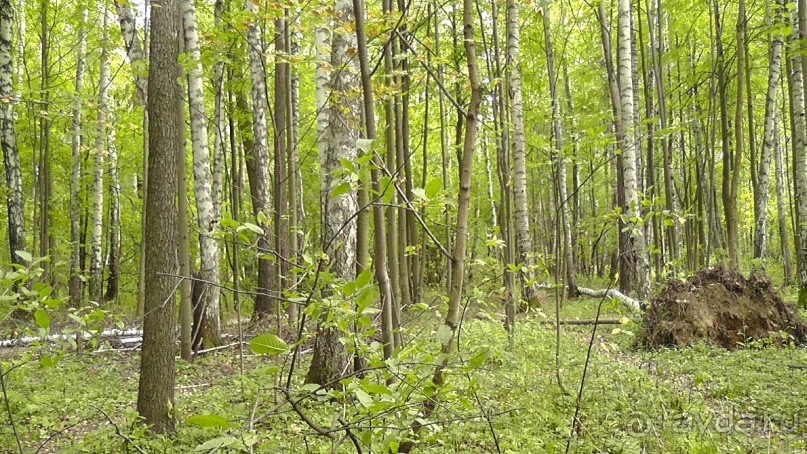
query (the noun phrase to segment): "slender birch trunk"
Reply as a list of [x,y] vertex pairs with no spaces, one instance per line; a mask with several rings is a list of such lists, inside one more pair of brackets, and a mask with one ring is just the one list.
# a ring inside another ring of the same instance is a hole
[[[771,161],[775,152],[775,145],[777,132],[775,115],[778,107],[776,102],[777,90],[781,69],[781,53],[783,45],[783,38],[779,32],[770,41],[770,58],[767,91],[766,96],[763,142],[757,174],[757,192],[758,200],[755,204],[754,257],[761,258],[765,256],[767,248],[767,220],[769,185],[769,174]],[[781,5],[777,5],[776,12],[776,24],[781,23]],[[752,161],[752,167],[756,166],[756,162]]]
[[110,79],[107,43],[107,15],[104,11],[102,43],[99,74],[94,161],[92,203],[92,222],[90,246],[89,283],[89,299],[98,303],[103,302],[102,273],[102,247],[103,223],[105,158],[108,153],[105,144],[107,137],[107,115],[108,91],[110,84]]
[[[334,28],[331,51],[331,64],[330,95],[327,105],[329,119],[325,136],[319,140],[326,140],[326,152],[320,157],[323,203],[323,252],[327,255],[331,271],[338,277],[350,282],[355,278],[356,264],[356,215],[358,208],[355,189],[351,188],[347,192],[332,194],[337,187],[349,182],[349,175],[341,175],[342,161],[355,162],[358,156],[355,131],[361,125],[361,115],[358,95],[360,88],[358,62],[349,56],[349,49],[357,49],[357,39],[351,28],[355,15],[352,0],[334,0]],[[323,385],[331,382],[343,374],[347,366],[345,347],[339,341],[340,333],[336,327],[320,325],[316,336],[312,361],[305,382]]]
[[508,2],[506,25],[507,42],[506,53],[506,67],[508,71],[508,75],[512,128],[513,164],[513,178],[516,248],[517,258],[520,263],[520,275],[523,287],[522,294],[523,299],[532,303],[536,297],[535,277],[533,267],[533,246],[530,231],[527,196],[526,147],[520,64],[520,30],[518,6],[515,2]]
[[[194,320],[196,327],[193,338],[194,348],[207,348],[221,344],[219,294],[219,268],[220,250],[215,238],[218,222],[213,190],[204,91],[203,76],[196,10],[193,0],[182,0],[184,42],[185,50],[192,64],[187,72],[188,98],[191,127],[192,166],[194,179],[194,193],[196,204],[200,263],[199,280],[193,284],[202,287],[200,300],[192,303],[201,306],[193,309],[195,314],[201,314],[200,320]],[[221,153],[220,133],[217,131],[218,144],[218,152]],[[221,102],[221,97],[219,92],[216,96],[219,109]],[[213,126],[218,130],[218,123]],[[220,197],[220,182],[218,188]]]
[[619,26],[618,66],[621,106],[621,118],[624,123],[628,138],[622,142],[623,178],[622,182],[625,196],[625,211],[630,229],[630,244],[627,245],[625,257],[634,264],[637,277],[637,284],[636,291],[639,299],[645,299],[650,293],[649,270],[645,240],[641,233],[641,228],[635,224],[641,222],[640,204],[637,187],[635,141],[630,138],[636,133],[633,121],[633,95],[631,71],[631,52],[630,15],[631,5],[630,0],[619,0],[618,4],[619,16],[618,22]]
[[[268,254],[271,248],[269,225],[271,207],[269,193],[270,185],[268,153],[267,108],[267,94],[265,80],[265,63],[263,59],[263,48],[259,18],[259,5],[251,0],[246,0],[246,10],[251,19],[247,33],[249,68],[251,83],[253,143],[251,154],[254,177],[250,182],[254,187],[253,209],[257,222],[265,231],[258,238],[259,254]],[[257,291],[253,316],[254,323],[272,314],[274,305],[270,296],[273,266],[271,261],[259,256],[258,262]]]
[[798,303],[801,308],[807,307],[807,214],[807,160],[807,124],[805,124],[805,102],[804,81],[801,62],[798,50],[798,44],[800,37],[800,12],[793,8],[791,11],[792,31],[788,46],[788,53],[791,60],[792,96],[791,108],[793,113],[794,130],[793,143],[794,163],[793,167],[794,191],[794,198],[796,209],[796,227],[795,231],[796,241],[797,275],[797,282],[799,289]]
[[71,133],[71,165],[70,192],[70,232],[71,254],[68,290],[70,301],[70,307],[76,308],[82,306],[83,289],[80,264],[81,246],[80,232],[81,216],[80,182],[81,174],[81,152],[82,138],[81,134],[82,118],[82,94],[84,83],[86,40],[86,25],[88,14],[86,3],[81,10],[81,21],[79,27],[79,42],[77,46],[75,88],[72,114]]
[[[17,255],[15,251],[25,251],[24,206],[21,170],[15,132],[13,108],[14,102],[0,102],[0,145],[2,149],[5,172],[5,183],[9,193],[6,199],[9,244],[11,263],[24,264],[23,260]],[[14,99],[12,77],[14,68],[11,53],[13,37],[13,9],[11,0],[0,0],[0,99],[12,101]]]
[[775,112],[775,130],[776,130],[774,143],[775,157],[775,183],[777,199],[777,214],[780,244],[782,257],[784,280],[784,285],[790,285],[792,278],[792,265],[790,253],[789,237],[787,226],[787,219],[785,207],[785,198],[786,196],[782,145],[778,131],[779,127],[779,119],[778,112]]

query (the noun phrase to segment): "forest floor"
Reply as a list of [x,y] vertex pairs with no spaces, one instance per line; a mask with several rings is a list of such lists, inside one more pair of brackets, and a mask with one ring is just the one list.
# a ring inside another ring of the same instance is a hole
[[[685,349],[636,350],[632,343],[640,324],[600,325],[594,337],[576,427],[569,437],[593,326],[562,326],[559,352],[560,374],[556,374],[555,337],[554,312],[549,308],[521,316],[511,350],[501,322],[468,316],[463,323],[460,347],[464,353],[484,346],[490,355],[475,372],[450,375],[451,388],[442,395],[449,401],[431,417],[444,421],[425,430],[419,452],[498,452],[523,453],[564,452],[569,441],[569,452],[742,453],[807,453],[807,370],[789,367],[807,364],[807,348],[776,348],[761,340],[731,352],[701,345]],[[270,389],[276,383],[278,359],[246,354],[243,377],[237,349],[209,353],[190,364],[178,362],[175,412],[179,430],[173,439],[147,435],[135,421],[139,355],[135,352],[67,354],[53,367],[43,367],[35,360],[22,364],[7,375],[6,385],[18,435],[26,452],[214,452],[199,446],[216,437],[227,436],[233,453],[241,442],[253,445],[256,452],[354,452],[349,442],[335,447],[334,442],[315,435],[288,407],[272,413],[278,396]],[[593,319],[600,301],[581,299],[567,303],[561,312],[561,320]],[[303,409],[323,426],[330,424],[336,404],[312,401]],[[230,427],[204,427],[186,423],[188,417],[201,414],[219,415],[229,420]],[[476,384],[476,405],[449,405],[470,379]],[[9,424],[0,424],[0,452],[16,452],[16,444]],[[606,301],[601,318],[622,318],[618,305]],[[7,350],[0,354],[7,368],[21,362]],[[480,404],[492,424],[480,417]]]

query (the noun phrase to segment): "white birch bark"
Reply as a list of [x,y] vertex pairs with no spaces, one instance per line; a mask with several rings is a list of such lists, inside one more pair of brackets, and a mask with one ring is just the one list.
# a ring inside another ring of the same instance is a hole
[[532,258],[533,250],[528,211],[527,191],[526,146],[520,65],[520,30],[518,4],[514,1],[507,1],[507,19],[506,24],[507,34],[506,65],[508,72],[509,93],[511,101],[513,158],[513,179],[515,227],[516,239],[516,257],[521,266],[520,276],[522,280],[523,288],[522,295],[524,300],[531,301],[535,298],[534,273],[532,269],[533,262]]
[[[345,184],[350,184],[350,175],[344,174],[341,161],[355,162],[358,158],[357,139],[361,129],[359,61],[351,56],[350,49],[357,50],[357,38],[352,28],[354,13],[352,0],[334,0],[334,28],[331,51],[331,66],[334,70],[330,74],[329,88],[330,94],[323,107],[327,112],[327,127],[318,141],[325,150],[320,156],[320,169],[323,209],[323,252],[327,254],[329,267],[335,275],[347,281],[355,279],[356,263],[356,241],[357,229],[356,214],[358,207],[355,188],[351,186],[347,192],[334,193],[335,189]],[[339,341],[339,332],[333,327],[321,327],[316,337],[312,362],[305,381],[322,384],[329,382],[342,373],[346,362],[344,348]],[[317,87],[320,88],[322,73],[317,72]]]
[[102,248],[103,226],[104,189],[104,168],[107,151],[105,144],[107,133],[107,108],[110,79],[108,52],[106,47],[108,34],[107,29],[107,15],[104,11],[102,46],[100,60],[97,107],[93,179],[90,251],[89,278],[89,299],[98,303],[102,303]]
[[[783,39],[780,33],[776,33],[772,38],[770,45],[770,58],[767,91],[766,97],[763,139],[763,145],[760,157],[760,164],[757,174],[758,200],[755,206],[754,257],[761,258],[765,256],[767,247],[767,220],[769,185],[769,176],[771,161],[773,157],[776,131],[775,124],[775,118],[777,107],[776,97],[781,69],[781,53],[783,45]],[[777,6],[776,17],[776,23],[780,23],[781,9]]]
[[135,84],[139,98],[145,107],[146,104],[147,94],[147,63],[145,57],[136,28],[134,14],[131,8],[131,3],[124,1],[116,1],[115,4],[117,8],[118,18],[125,49],[132,68],[132,72],[135,78]]
[[[260,218],[271,219],[269,193],[270,187],[268,149],[268,138],[266,110],[267,106],[267,94],[265,80],[265,64],[263,58],[263,48],[260,25],[257,16],[259,12],[258,4],[252,0],[246,0],[246,10],[251,18],[247,34],[248,54],[251,85],[253,141],[252,159],[255,172],[253,210]],[[258,274],[258,290],[259,294],[256,298],[253,320],[257,317],[262,317],[268,314],[272,306],[271,301],[268,296],[271,285],[271,263],[265,259],[259,259]],[[270,241],[269,225],[259,222],[264,230],[263,234],[259,236],[258,248],[264,252],[269,253]]]
[[[199,278],[206,283],[196,282],[195,285],[204,285],[201,301],[193,302],[202,306],[204,317],[200,334],[206,343],[211,342],[217,346],[220,340],[219,291],[217,285],[219,281],[219,247],[214,237],[217,225],[216,209],[214,204],[208,139],[207,118],[205,110],[203,77],[196,11],[193,0],[182,1],[185,50],[188,54],[192,64],[187,74],[188,88],[188,98],[191,126],[192,164],[194,179],[194,193],[196,202],[200,261]],[[219,92],[216,97],[219,105],[221,101]]]
[[[218,220],[221,216],[221,207],[223,196],[224,162],[225,144],[224,146],[225,134],[224,101],[223,99],[224,93],[223,81],[224,65],[223,61],[217,61],[213,67],[214,111],[213,115],[214,135],[214,147],[212,157],[212,179],[211,192],[214,215],[214,219]],[[224,12],[224,4],[223,0],[217,0],[214,9],[214,28],[218,30],[221,26],[221,17]]]
[[79,307],[83,296],[82,285],[79,273],[81,272],[80,261],[81,246],[80,241],[80,200],[79,196],[81,171],[81,129],[82,123],[81,114],[85,67],[86,33],[85,25],[87,21],[88,13],[86,5],[82,7],[79,29],[79,42],[77,46],[75,87],[71,128],[71,167],[70,190],[70,233],[71,253],[69,277],[69,294],[71,307]]
[[13,35],[13,21],[12,0],[0,0],[0,145],[2,149],[5,172],[5,180],[9,193],[6,199],[10,255],[12,263],[23,263],[15,252],[25,249],[25,240],[22,177],[15,133],[13,107],[14,102],[12,77],[14,69],[11,54]]
[[649,265],[645,240],[641,233],[641,227],[634,224],[641,219],[636,172],[636,156],[635,141],[633,137],[636,132],[633,120],[633,104],[634,106],[631,54],[631,33],[630,16],[631,4],[630,0],[618,0],[618,31],[619,35],[618,58],[618,74],[621,104],[621,118],[624,123],[627,137],[623,142],[622,156],[623,160],[623,185],[627,210],[625,214],[630,220],[626,223],[631,227],[630,240],[632,244],[627,246],[629,252],[627,260],[635,260],[635,268],[637,276],[636,292],[640,299],[644,299],[650,294],[649,279]]
[[796,212],[800,214],[797,218],[798,222],[796,226],[797,236],[796,252],[797,262],[797,282],[799,289],[799,306],[804,307],[807,303],[807,214],[807,161],[807,124],[805,124],[805,103],[804,80],[800,58],[798,53],[799,31],[799,21],[798,12],[794,7],[791,11],[792,19],[792,33],[789,42],[789,57],[792,61],[791,70],[791,76],[793,80],[793,100],[792,104],[794,124],[794,162],[793,175],[795,186],[794,195]]

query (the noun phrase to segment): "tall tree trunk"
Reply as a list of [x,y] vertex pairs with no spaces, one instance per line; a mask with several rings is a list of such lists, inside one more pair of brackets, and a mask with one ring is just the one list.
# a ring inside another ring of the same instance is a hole
[[[202,288],[199,292],[201,299],[192,303],[201,307],[195,308],[194,313],[201,314],[201,320],[195,320],[193,342],[195,348],[207,348],[221,344],[219,294],[219,267],[220,251],[215,235],[218,222],[213,192],[206,110],[205,106],[203,76],[196,10],[193,0],[182,0],[184,45],[191,64],[187,72],[188,99],[191,127],[191,144],[193,160],[194,192],[196,203],[200,265],[198,275],[200,280],[193,284]],[[220,104],[220,92],[217,96],[217,104]],[[218,130],[218,123],[213,126]]]
[[177,278],[166,276],[177,272],[177,248],[176,163],[177,157],[176,146],[179,140],[180,125],[177,110],[180,89],[176,82],[179,75],[177,62],[180,38],[181,22],[178,2],[174,0],[154,0],[151,17],[152,33],[150,44],[150,69],[148,80],[149,91],[161,94],[148,98],[149,122],[149,172],[152,177],[146,209],[147,227],[144,240],[147,246],[144,327],[137,409],[148,425],[156,432],[173,432],[174,426],[171,410],[174,402],[175,362],[174,357],[174,292]]
[[[455,244],[452,256],[452,286],[449,293],[448,307],[443,323],[450,331],[450,335],[442,343],[441,352],[446,355],[444,360],[438,365],[432,378],[432,382],[438,389],[444,382],[445,378],[443,373],[448,361],[448,356],[453,350],[458,327],[465,272],[466,247],[468,236],[468,224],[473,156],[476,138],[479,109],[482,97],[482,91],[475,51],[475,28],[473,20],[473,10],[474,2],[470,0],[463,0],[463,33],[465,53],[471,90],[469,103],[465,115],[465,134],[459,162],[459,182]],[[427,419],[436,408],[437,400],[433,398],[425,402],[422,418]],[[409,441],[400,444],[399,452],[408,454],[414,447],[414,443]],[[419,417],[411,427],[416,435],[422,427]]]
[[[794,194],[797,221],[795,232],[796,240],[797,280],[799,291],[798,303],[801,308],[807,307],[807,213],[807,170],[807,125],[805,121],[805,97],[803,72],[797,48],[800,37],[801,11],[796,12],[795,8],[792,12],[792,21],[793,29],[788,47],[789,56],[792,60],[791,68],[792,86],[792,99],[791,108],[793,112],[794,131],[793,140],[794,166],[793,164]],[[802,6],[801,0],[798,6]]]
[[82,305],[83,290],[80,265],[81,243],[80,239],[81,203],[80,195],[81,181],[81,158],[82,94],[84,82],[86,39],[86,25],[88,13],[86,4],[81,7],[81,16],[78,33],[80,38],[77,46],[75,88],[71,127],[71,167],[70,190],[70,232],[71,254],[68,290],[70,301],[70,307],[77,308]]
[[[14,125],[13,102],[1,102],[0,107],[0,143],[2,149],[5,172],[5,182],[9,194],[6,198],[9,246],[11,262],[18,264],[26,264],[15,251],[25,251],[25,237],[22,177]],[[10,0],[0,0],[0,99],[10,100],[14,98],[13,92],[12,77],[14,68],[11,53],[13,34],[13,15],[12,4]]]
[[734,128],[735,148],[732,153],[725,149],[723,155],[723,191],[722,196],[727,236],[729,265],[733,268],[737,268],[739,264],[738,250],[739,242],[737,196],[741,171],[741,163],[744,146],[743,129],[743,109],[745,57],[744,31],[745,25],[745,0],[740,0],[736,29],[737,51],[737,72],[736,83],[737,87],[736,106],[734,122]]
[[257,224],[265,231],[258,236],[258,249],[260,254],[258,260],[257,293],[252,321],[257,322],[272,314],[274,306],[270,294],[272,283],[273,262],[261,256],[269,253],[271,248],[269,226],[270,207],[269,192],[268,136],[266,120],[267,98],[263,53],[258,4],[250,0],[246,0],[246,10],[250,18],[247,36],[250,77],[251,81],[253,146],[251,152],[251,162],[255,175],[250,184],[254,187],[252,204]]
[[[288,148],[289,200],[291,205],[290,214],[290,251],[293,257],[299,257],[301,253],[301,246],[303,242],[304,220],[302,181],[298,148],[299,134],[299,114],[300,110],[299,73],[295,66],[291,66],[289,81],[290,119]],[[292,28],[289,32],[289,51],[292,58],[300,53],[299,48],[299,32]],[[297,304],[289,304],[287,312],[291,324],[295,324],[298,317]],[[296,281],[296,273],[291,276],[292,281]]]
[[104,301],[117,303],[120,280],[121,250],[121,222],[120,199],[120,186],[118,170],[118,155],[116,143],[116,129],[114,118],[111,118],[107,141],[110,198],[109,203],[109,237],[107,266],[108,266],[107,286]]
[[552,110],[552,121],[555,140],[555,150],[552,156],[555,163],[557,175],[556,183],[558,199],[558,215],[561,220],[562,247],[564,267],[565,284],[570,296],[576,297],[578,293],[575,281],[575,265],[573,253],[572,236],[570,221],[568,193],[567,189],[566,158],[564,148],[564,133],[561,115],[560,102],[557,92],[554,52],[551,37],[549,9],[546,8],[543,15],[543,25],[545,41],[545,49],[547,60],[547,73],[549,81]]
[[[386,360],[393,355],[394,345],[392,303],[393,295],[387,267],[387,250],[383,208],[378,204],[374,204],[373,211],[374,234],[373,239],[375,276],[378,283],[381,298],[383,354]],[[365,20],[364,3],[360,0],[353,0],[353,5],[355,17],[363,99],[366,140],[371,141],[375,140],[377,133],[373,97],[365,32]],[[373,189],[377,197],[381,194],[382,190],[379,180],[379,168],[383,165],[375,152],[372,160],[375,165],[371,169],[371,181]],[[364,152],[373,152],[371,149]]]
[[784,285],[789,285],[792,279],[792,265],[790,253],[789,238],[787,226],[787,218],[785,208],[785,194],[784,171],[782,147],[778,130],[778,114],[776,111],[774,115],[775,127],[775,138],[774,142],[775,160],[775,180],[777,200],[777,215],[779,231],[779,237],[782,257],[784,280]]
[[102,45],[100,61],[96,125],[92,199],[92,223],[90,243],[89,284],[89,300],[99,303],[103,302],[102,271],[103,264],[102,247],[103,223],[105,158],[107,153],[106,145],[107,131],[107,115],[108,93],[110,82],[107,42],[107,15],[104,10]]
[[[331,51],[331,66],[333,70],[330,81],[330,97],[327,105],[328,113],[328,125],[325,137],[327,148],[325,154],[320,156],[323,202],[323,251],[328,257],[331,271],[338,277],[351,282],[355,277],[356,249],[356,224],[355,215],[358,209],[355,190],[351,189],[343,193],[333,193],[338,186],[349,182],[349,175],[338,175],[342,168],[341,161],[356,162],[357,156],[356,136],[352,133],[361,123],[360,103],[357,95],[360,84],[356,60],[350,57],[348,51],[357,47],[357,38],[350,28],[355,18],[352,0],[334,0],[334,28]],[[332,382],[346,371],[347,363],[345,348],[339,341],[340,333],[337,327],[320,324],[316,336],[312,361],[306,377],[306,382],[322,385]]]
[[[280,14],[275,21],[275,33],[274,37],[275,53],[274,76],[274,114],[272,119],[274,128],[274,173],[273,178],[274,186],[273,199],[274,207],[273,246],[278,256],[274,266],[275,270],[273,286],[273,291],[276,297],[282,296],[281,292],[286,288],[287,277],[289,269],[289,220],[287,216],[289,203],[288,194],[287,156],[288,102],[288,76],[289,68],[286,44],[287,26],[284,14]],[[278,319],[280,314],[278,310]]]
[[[39,257],[50,257],[50,260],[42,265],[44,269],[42,280],[53,282],[53,264],[57,258],[52,256],[55,252],[54,239],[50,230],[53,215],[51,204],[52,180],[51,173],[50,140],[51,118],[49,113],[50,103],[50,27],[48,23],[48,0],[41,0],[40,20],[41,30],[40,36],[41,42],[40,83],[39,130],[39,161],[36,181],[38,186],[39,202],[39,217],[38,221],[39,235]],[[104,20],[106,25],[106,16]]]
[[650,293],[649,270],[645,240],[639,228],[634,228],[634,219],[641,219],[636,173],[636,156],[633,137],[636,133],[633,121],[633,94],[631,73],[630,30],[630,15],[631,5],[630,0],[618,0],[619,20],[618,67],[622,120],[625,124],[627,135],[621,146],[623,163],[622,176],[625,199],[625,211],[630,227],[629,243],[626,248],[623,260],[628,260],[635,268],[635,272],[637,276],[637,286],[636,291],[640,300],[648,297]]
[[[755,204],[754,258],[763,258],[766,253],[767,245],[767,220],[769,185],[769,174],[771,161],[775,152],[775,145],[777,132],[775,119],[777,108],[776,95],[781,69],[781,53],[783,42],[781,34],[777,33],[772,38],[770,45],[770,58],[767,91],[766,96],[763,143],[757,175],[757,200]],[[776,24],[781,23],[781,5],[776,6]],[[752,168],[756,167],[756,162],[752,160],[751,164]]]
[[513,161],[513,177],[515,228],[517,259],[520,263],[522,286],[522,296],[525,301],[532,302],[536,299],[536,290],[532,256],[534,252],[530,231],[527,196],[526,143],[520,67],[520,29],[518,9],[518,4],[510,2],[508,6],[507,17],[507,30],[506,67],[509,71],[509,88],[512,129]]

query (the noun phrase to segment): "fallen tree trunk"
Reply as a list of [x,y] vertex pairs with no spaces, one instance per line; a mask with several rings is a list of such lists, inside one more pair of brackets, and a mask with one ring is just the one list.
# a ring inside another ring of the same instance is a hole
[[597,290],[584,287],[577,287],[578,292],[582,295],[588,296],[594,298],[599,298],[608,297],[617,299],[627,307],[634,311],[640,311],[643,309],[640,301],[629,297],[626,295],[615,289],[597,289]]
[[[618,319],[605,319],[595,320],[560,320],[560,325],[592,325],[596,324],[601,325],[617,325],[622,324],[622,321]],[[540,321],[540,324],[551,325],[555,325],[555,321],[550,320]]]

